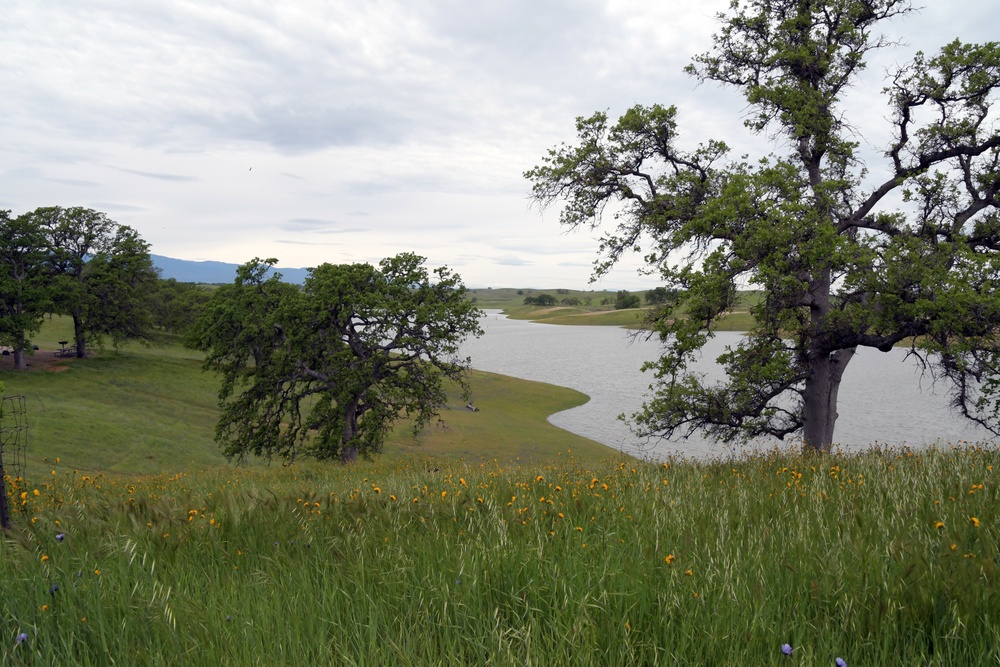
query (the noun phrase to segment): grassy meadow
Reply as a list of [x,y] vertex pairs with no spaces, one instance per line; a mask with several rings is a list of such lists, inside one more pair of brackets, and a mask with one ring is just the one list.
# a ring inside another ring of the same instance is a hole
[[[0,665],[246,665],[614,665],[693,664],[835,665],[996,664],[1000,657],[1000,562],[996,448],[962,443],[926,451],[884,451],[814,458],[778,452],[739,460],[641,462],[547,425],[545,415],[586,400],[577,392],[480,373],[471,382],[478,413],[455,407],[419,435],[400,428],[378,460],[346,466],[319,463],[228,465],[211,442],[216,413],[214,376],[200,372],[198,355],[172,344],[37,365],[26,374],[0,369],[8,393],[27,393],[31,436],[26,476],[11,491],[14,526],[0,545]],[[59,340],[61,321],[52,321],[40,341]]]

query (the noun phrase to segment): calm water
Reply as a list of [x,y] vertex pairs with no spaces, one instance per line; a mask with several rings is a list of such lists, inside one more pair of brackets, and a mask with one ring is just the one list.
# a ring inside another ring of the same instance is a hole
[[[471,356],[473,368],[572,388],[591,396],[587,404],[552,416],[551,423],[633,455],[656,458],[670,454],[700,456],[725,454],[733,448],[695,436],[669,441],[641,441],[616,417],[620,414],[630,415],[640,409],[653,377],[640,371],[641,364],[658,356],[660,343],[630,337],[627,331],[614,327],[556,326],[509,319],[495,311],[489,311],[483,321],[484,337],[465,343],[462,354]],[[934,386],[930,379],[922,377],[912,361],[904,361],[905,351],[897,349],[887,353],[862,348],[849,365],[841,387],[835,438],[845,450],[863,449],[872,444],[913,445],[989,439],[990,433],[959,418],[949,408],[945,384]],[[735,345],[741,334],[721,331],[704,349],[704,363],[697,371],[718,375],[713,361],[727,344]],[[778,441],[761,440],[755,446],[770,447]]]

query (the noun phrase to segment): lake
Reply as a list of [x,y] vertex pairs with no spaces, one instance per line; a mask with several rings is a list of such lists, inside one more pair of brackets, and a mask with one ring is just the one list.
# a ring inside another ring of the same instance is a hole
[[[490,309],[482,321],[485,336],[464,343],[461,354],[471,356],[472,368],[576,389],[591,397],[585,405],[550,416],[550,423],[634,456],[654,458],[676,455],[704,457],[723,455],[744,450],[695,436],[667,441],[641,441],[617,417],[622,413],[630,415],[640,409],[653,376],[640,370],[643,363],[658,357],[660,342],[632,337],[627,330],[615,327],[550,325],[512,319]],[[844,450],[855,451],[874,445],[928,445],[992,439],[991,433],[957,416],[949,407],[946,385],[921,376],[914,362],[905,360],[906,351],[898,348],[886,353],[861,348],[846,370],[840,391],[835,439]],[[721,378],[713,360],[729,345],[735,345],[742,334],[722,331],[704,347],[704,361],[697,371]],[[762,438],[751,446],[769,448],[780,442]]]

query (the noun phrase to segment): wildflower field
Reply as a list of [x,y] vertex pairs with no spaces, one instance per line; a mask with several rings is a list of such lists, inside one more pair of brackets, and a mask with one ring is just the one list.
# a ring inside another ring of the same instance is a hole
[[1000,455],[994,447],[966,446],[919,452],[905,450],[813,458],[778,453],[737,461],[645,463],[620,457],[597,464],[564,451],[547,465],[407,456],[348,466],[310,464],[247,468],[218,467],[178,474],[146,476],[39,470],[27,480],[10,480],[15,526],[0,546],[0,663],[7,665],[139,664],[526,665],[760,664],[765,665],[995,665],[1000,658],[1000,589],[996,471]]

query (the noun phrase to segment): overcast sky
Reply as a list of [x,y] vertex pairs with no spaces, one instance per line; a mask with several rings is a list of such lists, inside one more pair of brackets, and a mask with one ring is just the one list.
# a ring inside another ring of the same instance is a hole
[[[694,55],[708,50],[724,0],[266,0],[5,0],[0,30],[0,207],[16,214],[49,205],[92,207],[138,230],[157,254],[184,259],[235,262],[273,256],[288,268],[377,259],[408,250],[455,269],[471,287],[587,288],[597,245],[594,232],[561,230],[557,210],[532,207],[523,172],[538,164],[549,148],[574,139],[574,118],[605,110],[615,117],[634,104],[677,104],[683,145],[691,147],[710,138],[725,139],[737,152],[761,148],[741,127],[744,106],[735,92],[698,82],[681,71]],[[874,157],[885,144],[882,89],[886,67],[907,61],[918,48],[930,53],[957,37],[970,43],[997,39],[999,0],[924,0],[929,8],[885,25],[904,45],[880,55],[851,101],[860,138]],[[639,289],[657,284],[637,274],[633,260],[594,287]]]

